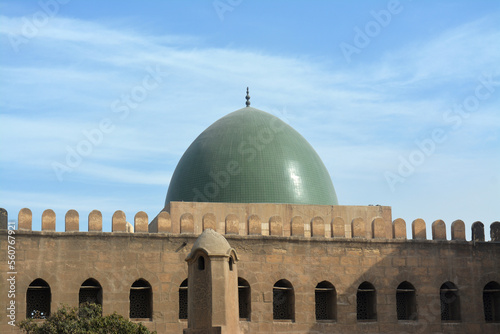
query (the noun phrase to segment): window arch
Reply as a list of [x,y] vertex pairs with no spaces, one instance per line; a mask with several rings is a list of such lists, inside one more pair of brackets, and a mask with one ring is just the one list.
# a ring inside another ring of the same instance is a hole
[[51,302],[51,291],[50,287],[47,282],[42,279],[38,278],[33,281],[29,286],[27,290],[26,299],[26,317],[34,319],[44,319],[50,316]]
[[278,320],[294,320],[294,292],[293,287],[289,281],[282,279],[275,283],[273,289],[273,319]]
[[460,320],[460,301],[459,296],[458,289],[454,283],[448,281],[443,284],[440,289],[441,315],[441,321],[455,321]]
[[250,320],[251,308],[251,292],[249,283],[244,279],[238,276],[238,292],[239,314],[239,318],[242,319]]
[[371,283],[365,281],[365,282],[361,283],[358,288],[356,298],[357,296],[357,320],[376,320],[376,291],[374,287]]
[[130,289],[130,311],[129,318],[152,318],[152,289],[150,284],[146,280],[142,279],[137,279],[132,285]]
[[416,297],[415,288],[410,282],[404,281],[398,285],[396,292],[397,320],[417,320]]
[[485,285],[483,292],[483,302],[485,321],[488,322],[500,322],[500,283],[492,281]]
[[79,305],[83,303],[92,303],[102,305],[102,288],[99,282],[93,278],[89,278],[84,282],[82,284],[79,291]]
[[186,279],[180,284],[179,289],[179,319],[188,319],[188,279]]
[[336,291],[334,286],[330,282],[326,281],[321,281],[323,282],[318,283],[315,289],[315,306],[316,320],[336,320]]

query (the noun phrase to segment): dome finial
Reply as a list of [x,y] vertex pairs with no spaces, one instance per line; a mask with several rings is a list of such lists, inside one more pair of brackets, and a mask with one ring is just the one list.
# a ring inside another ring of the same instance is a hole
[[246,95],[246,107],[249,107],[250,105],[250,98],[249,93],[249,89],[247,86]]

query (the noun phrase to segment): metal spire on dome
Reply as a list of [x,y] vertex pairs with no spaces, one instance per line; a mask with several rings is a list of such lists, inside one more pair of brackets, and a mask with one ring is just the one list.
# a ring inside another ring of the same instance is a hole
[[246,95],[246,107],[249,107],[250,105],[250,98],[249,93],[249,89],[247,86]]

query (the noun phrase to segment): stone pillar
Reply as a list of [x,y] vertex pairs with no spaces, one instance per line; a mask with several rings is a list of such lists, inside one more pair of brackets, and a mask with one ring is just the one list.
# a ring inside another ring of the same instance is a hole
[[195,242],[186,260],[188,264],[188,328],[184,330],[184,334],[196,334],[200,333],[215,334],[239,334],[238,278],[237,269],[237,256],[236,252],[222,235],[211,229],[206,229]]

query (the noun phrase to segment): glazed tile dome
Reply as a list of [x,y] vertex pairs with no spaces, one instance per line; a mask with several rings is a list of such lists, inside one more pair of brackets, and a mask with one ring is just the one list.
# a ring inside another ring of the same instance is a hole
[[298,132],[275,116],[251,107],[245,107],[221,118],[200,134],[189,147],[179,161],[170,182],[165,204],[174,201],[200,202],[251,203],[272,203],[334,205],[338,204],[335,190],[328,172],[320,158],[313,148]]

